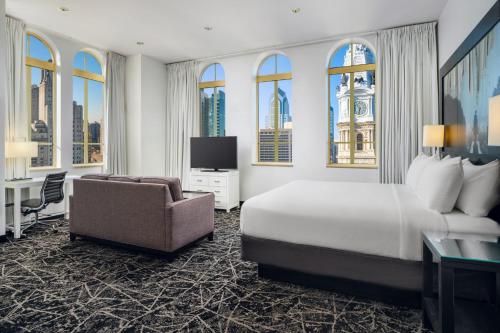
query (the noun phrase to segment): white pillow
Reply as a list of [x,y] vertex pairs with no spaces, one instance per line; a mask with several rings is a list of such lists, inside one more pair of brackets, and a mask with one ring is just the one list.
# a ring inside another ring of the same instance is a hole
[[419,154],[413,161],[410,166],[407,172],[406,180],[406,184],[414,190],[416,190],[417,185],[420,177],[423,171],[430,162],[438,158],[433,156],[428,156],[424,154]]
[[489,212],[500,200],[499,186],[500,178],[500,162],[496,160],[485,165],[478,166],[474,165],[468,160],[463,161],[464,181],[456,206],[460,210],[470,216],[477,217],[487,216]]
[[424,203],[429,208],[435,210],[441,213],[447,213],[452,211],[459,196],[463,181],[463,168],[460,156],[441,160],[433,160],[428,163],[422,172],[415,190],[416,194]]

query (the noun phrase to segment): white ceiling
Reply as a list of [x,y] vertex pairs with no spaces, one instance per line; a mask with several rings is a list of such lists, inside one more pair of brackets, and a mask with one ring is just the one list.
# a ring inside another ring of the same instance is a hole
[[[433,20],[437,19],[447,0],[210,0],[6,0],[7,14],[23,19],[29,24],[105,49],[109,49],[127,55],[142,53],[167,62],[201,58],[279,45],[304,42],[335,36]],[[301,8],[300,14],[292,14],[291,8]],[[62,12],[57,9],[61,6],[69,8],[70,12]],[[213,26],[213,31],[205,31],[204,26]],[[137,40],[146,44],[142,47],[136,45]]]

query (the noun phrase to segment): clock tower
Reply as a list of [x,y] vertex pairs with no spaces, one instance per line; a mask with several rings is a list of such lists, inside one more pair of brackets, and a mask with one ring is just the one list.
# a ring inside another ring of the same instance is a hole
[[[347,164],[351,163],[350,156],[351,127],[350,100],[351,92],[350,90],[351,84],[350,80],[353,79],[354,113],[354,164],[376,164],[375,145],[375,73],[372,71],[348,73],[343,74],[341,82],[337,88],[336,96],[338,101],[339,119],[337,123],[337,130],[339,134],[339,141],[337,153],[337,162],[340,164]],[[344,57],[344,66],[357,65],[371,63],[371,59],[368,59],[371,55],[370,51],[363,44],[351,44],[353,48],[349,48]]]

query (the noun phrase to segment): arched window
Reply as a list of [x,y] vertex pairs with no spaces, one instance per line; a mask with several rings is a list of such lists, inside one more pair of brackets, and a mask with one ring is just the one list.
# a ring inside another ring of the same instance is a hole
[[92,54],[86,51],[80,51],[75,56],[73,64],[73,165],[93,165],[103,163],[104,125],[104,79],[102,65],[98,59]]
[[201,76],[199,84],[200,96],[201,122],[201,136],[225,136],[225,78],[224,71],[221,65],[217,63],[215,63],[206,67]]
[[358,151],[362,151],[363,149],[363,134],[359,133],[358,132],[356,139],[356,150]]
[[56,167],[56,118],[57,114],[56,109],[56,77],[55,73],[56,67],[54,53],[48,43],[39,36],[29,31],[26,35],[26,48],[27,100],[28,116],[30,127],[30,140],[38,143],[38,156],[31,159],[31,167]]
[[366,45],[359,43],[347,43],[338,48],[331,58],[329,64],[329,109],[328,113],[329,139],[329,166],[339,165],[356,167],[376,166],[375,131],[376,127],[375,106],[375,58],[371,49]]
[[264,59],[259,67],[256,80],[257,84],[257,154],[258,162],[269,163],[292,163],[292,134],[293,128],[292,115],[290,107],[291,95],[291,80],[292,78],[290,62],[286,56],[279,54],[274,54]]

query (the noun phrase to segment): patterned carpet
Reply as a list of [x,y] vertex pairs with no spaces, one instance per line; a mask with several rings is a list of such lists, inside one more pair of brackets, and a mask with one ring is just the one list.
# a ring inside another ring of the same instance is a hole
[[256,264],[240,261],[239,211],[229,213],[217,212],[215,238],[213,242],[203,241],[170,263],[160,258],[135,252],[80,240],[69,243],[66,222],[55,223],[53,228],[38,225],[30,231],[25,239],[0,243],[0,332],[169,332],[173,331],[198,332],[422,332],[420,311],[405,309],[352,297],[257,278]]

